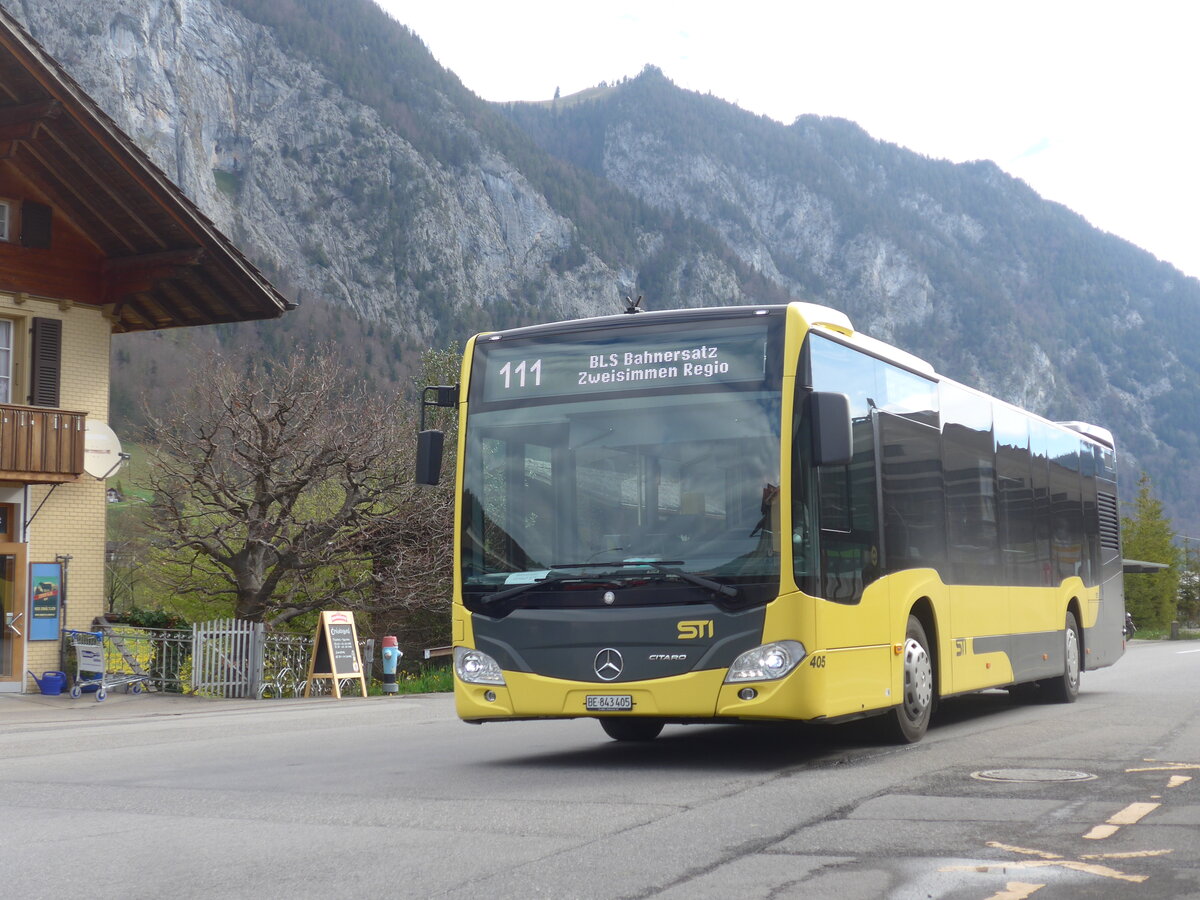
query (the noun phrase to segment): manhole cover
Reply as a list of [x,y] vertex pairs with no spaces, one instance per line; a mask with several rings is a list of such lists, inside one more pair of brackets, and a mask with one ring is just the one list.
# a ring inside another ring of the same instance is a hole
[[979,780],[999,782],[1018,783],[1073,782],[1094,780],[1097,776],[1089,773],[1071,770],[1017,768],[1013,769],[998,769],[973,772],[971,777]]

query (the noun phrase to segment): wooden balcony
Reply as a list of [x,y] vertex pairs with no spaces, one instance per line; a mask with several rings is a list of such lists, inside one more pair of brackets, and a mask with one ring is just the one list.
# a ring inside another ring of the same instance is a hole
[[0,404],[0,481],[13,481],[25,483],[59,483],[73,481],[84,472],[85,427],[86,413],[47,408]]

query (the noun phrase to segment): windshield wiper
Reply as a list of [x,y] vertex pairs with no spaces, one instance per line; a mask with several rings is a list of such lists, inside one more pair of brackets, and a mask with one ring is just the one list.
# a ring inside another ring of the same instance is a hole
[[731,599],[739,595],[738,589],[705,577],[672,567],[686,564],[684,560],[669,560],[655,561],[635,560],[563,564],[553,565],[543,579],[517,585],[481,598],[478,602],[484,606],[500,603],[538,587],[561,582],[586,580],[580,576],[566,573],[560,570],[596,568],[650,568],[663,575],[676,578]]
[[[582,580],[580,576],[555,571],[551,571],[542,579],[521,584],[483,597],[478,602],[485,606],[501,602],[524,593],[535,588],[550,584],[568,581],[577,581]],[[556,566],[552,569],[565,568]]]
[[736,588],[699,575],[671,567],[686,564],[683,560],[652,561],[648,560],[624,560],[620,561],[555,565],[553,569],[625,567],[647,567],[669,576],[677,577],[682,580],[729,598],[736,598],[739,592]]

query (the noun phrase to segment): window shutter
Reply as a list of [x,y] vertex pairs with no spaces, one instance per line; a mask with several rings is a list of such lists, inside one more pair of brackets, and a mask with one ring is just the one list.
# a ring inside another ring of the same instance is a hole
[[49,248],[51,239],[51,228],[52,212],[50,206],[26,200],[22,205],[21,218],[21,244],[26,247],[35,248]]
[[62,349],[62,321],[45,318],[33,318],[32,336],[30,404],[36,406],[58,407],[60,399],[60,380]]

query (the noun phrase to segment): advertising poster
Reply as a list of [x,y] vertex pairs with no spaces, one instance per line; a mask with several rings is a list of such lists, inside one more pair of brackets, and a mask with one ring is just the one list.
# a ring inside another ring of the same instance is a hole
[[30,568],[30,627],[29,640],[57,640],[59,636],[62,601],[62,566],[58,563],[31,563]]

